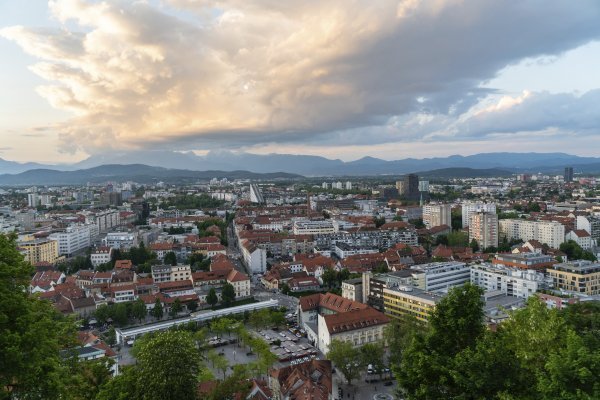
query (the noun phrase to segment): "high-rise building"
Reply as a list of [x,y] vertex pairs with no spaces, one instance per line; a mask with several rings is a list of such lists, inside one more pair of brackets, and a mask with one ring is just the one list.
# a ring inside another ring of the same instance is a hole
[[328,189],[329,187],[329,183],[325,182],[322,183],[322,188],[324,189]]
[[451,205],[447,204],[431,204],[423,206],[423,222],[427,228],[430,228],[438,226],[445,225],[451,227]]
[[531,221],[519,219],[504,219],[499,221],[499,230],[500,236],[505,237],[509,240],[514,239],[519,239],[525,241],[536,240],[551,247],[556,249],[560,247],[560,244],[564,242],[565,238],[565,228],[561,223],[553,221]]
[[471,213],[469,225],[469,241],[476,240],[480,248],[483,249],[490,247],[498,247],[498,218],[496,213],[486,212]]
[[29,193],[28,196],[28,207],[33,208],[37,207],[39,205],[39,201],[37,193]]
[[465,228],[469,226],[469,223],[471,214],[478,212],[483,212],[496,213],[496,207],[495,203],[468,202],[462,204],[462,227]]
[[347,181],[345,184],[346,191],[347,190],[352,190],[352,183],[351,181]]
[[403,177],[402,181],[396,182],[396,186],[401,197],[407,200],[416,201],[420,200],[419,185],[419,177],[415,174],[408,174]]
[[565,183],[568,182],[572,182],[573,180],[573,167],[565,167],[564,172],[564,179]]
[[250,187],[250,200],[253,204],[254,203],[264,204],[265,202],[263,195],[260,189],[257,184],[251,184]]

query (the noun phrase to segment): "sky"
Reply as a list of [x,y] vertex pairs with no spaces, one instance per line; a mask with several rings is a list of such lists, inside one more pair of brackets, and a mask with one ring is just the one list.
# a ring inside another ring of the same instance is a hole
[[596,0],[565,1],[551,0],[494,1],[468,0],[221,0],[104,0],[28,0],[24,2],[0,0],[0,159],[63,164],[114,151],[157,150],[193,151],[199,154],[222,149],[262,154],[275,153],[311,154],[351,161],[369,155],[387,160],[502,151],[527,152],[563,152],[591,157],[600,154],[600,3]]

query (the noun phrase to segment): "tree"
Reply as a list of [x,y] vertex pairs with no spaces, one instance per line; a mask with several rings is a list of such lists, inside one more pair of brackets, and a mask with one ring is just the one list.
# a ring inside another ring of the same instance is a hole
[[374,223],[376,228],[378,228],[385,224],[386,222],[385,217],[382,216],[382,217],[373,218]]
[[114,346],[116,343],[116,332],[114,328],[114,327],[111,326],[108,330],[106,334],[106,343],[110,346]]
[[424,333],[426,328],[415,317],[406,315],[398,318],[393,318],[384,330],[384,336],[390,350],[390,363],[394,365],[399,365],[402,359],[402,354],[416,335]]
[[337,279],[337,275],[336,271],[332,268],[326,268],[323,272],[322,276],[321,277],[323,281],[323,284],[330,288],[336,283]]
[[385,366],[384,359],[384,348],[379,344],[371,343],[367,343],[360,348],[361,365],[372,365],[375,371],[377,371],[380,376],[383,372]]
[[596,257],[591,252],[583,250],[578,243],[572,240],[568,240],[568,241],[560,244],[560,250],[566,254],[568,259],[575,260],[583,259],[584,260],[595,261]]
[[142,399],[155,400],[167,400],[171,399],[183,400],[196,398],[197,382],[197,376],[200,370],[200,355],[191,333],[186,331],[165,331],[137,340],[135,346],[135,352],[137,360],[137,383],[139,390],[143,391]]
[[128,315],[127,305],[124,303],[118,303],[111,306],[114,310],[114,312],[112,317],[114,322],[119,326],[123,326],[127,324],[129,320]]
[[327,355],[327,358],[331,360],[342,373],[349,384],[360,375],[360,371],[364,367],[361,357],[361,352],[349,342],[335,339],[331,341]]
[[213,367],[218,370],[222,372],[223,378],[225,380],[225,376],[228,366],[229,368],[229,364],[227,358],[222,355],[219,354],[215,351],[211,349],[208,353],[207,357],[211,362]]
[[196,301],[192,301],[187,304],[187,306],[188,310],[193,313],[194,311],[195,313],[198,308],[198,302]]
[[75,327],[71,320],[63,317],[46,301],[42,301],[36,296],[28,294],[29,281],[34,269],[23,258],[16,246],[16,235],[7,236],[0,233],[0,350],[0,398],[27,399],[50,399],[63,397],[63,374],[65,370],[58,350],[75,343]]
[[291,290],[288,284],[287,283],[283,283],[280,290],[281,290],[281,293],[285,295],[289,295],[291,292]]
[[180,298],[176,298],[171,306],[169,313],[169,315],[173,318],[175,318],[178,314],[178,313],[182,311],[182,307],[183,308],[179,299]]
[[447,236],[448,240],[448,244],[449,246],[458,247],[464,247],[468,246],[469,242],[468,241],[468,234],[462,231],[456,231],[449,233]]
[[479,245],[476,239],[472,239],[470,243],[470,246],[474,253],[475,252],[479,251]]
[[158,297],[155,301],[154,306],[150,312],[151,316],[158,320],[163,318],[164,313],[162,303]]
[[234,302],[235,298],[235,291],[234,286],[229,283],[227,283],[223,285],[222,290],[222,301],[225,306],[228,306]]
[[147,309],[145,304],[142,299],[137,299],[139,300],[134,301],[132,307],[132,316],[137,319],[140,322],[146,317],[147,313]]
[[164,257],[164,263],[168,265],[176,266],[177,264],[177,257],[175,253],[171,251],[170,250]]
[[218,298],[216,292],[214,288],[210,288],[206,298],[206,302],[212,307],[214,307],[218,302]]

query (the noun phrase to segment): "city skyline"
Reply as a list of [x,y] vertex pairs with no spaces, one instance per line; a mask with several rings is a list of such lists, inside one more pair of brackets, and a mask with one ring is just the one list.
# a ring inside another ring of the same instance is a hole
[[564,152],[585,156],[597,155],[600,68],[600,5],[592,1],[580,2],[574,7],[562,2],[530,1],[513,5],[467,1],[428,2],[406,1],[308,3],[291,1],[283,4],[247,1],[197,2],[182,0],[137,2],[65,0],[47,1],[35,0],[25,7],[14,2],[0,4],[0,53],[5,61],[0,67],[0,81],[5,89],[0,97],[0,159],[54,163],[75,162],[96,154],[140,150],[192,150],[199,154],[220,148],[259,154],[278,153],[307,154],[350,160],[369,155],[387,160],[504,151]]

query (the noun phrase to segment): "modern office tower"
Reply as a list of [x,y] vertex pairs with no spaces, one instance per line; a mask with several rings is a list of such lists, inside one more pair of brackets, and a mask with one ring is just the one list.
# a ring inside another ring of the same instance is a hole
[[573,180],[573,167],[565,167],[564,172],[564,179],[565,183],[574,181]]

